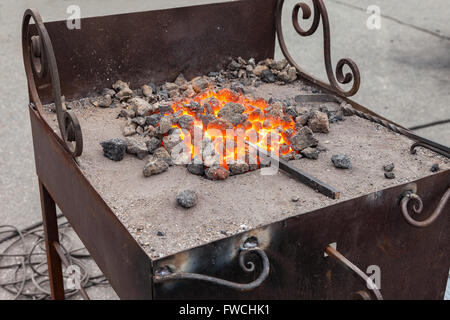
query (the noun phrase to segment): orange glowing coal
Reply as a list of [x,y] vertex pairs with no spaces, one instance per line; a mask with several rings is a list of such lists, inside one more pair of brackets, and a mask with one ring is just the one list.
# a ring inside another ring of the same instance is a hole
[[205,141],[210,142],[214,147],[213,153],[220,159],[220,165],[228,169],[228,165],[237,161],[244,161],[250,165],[260,166],[260,160],[255,150],[247,145],[246,140],[277,156],[292,152],[288,139],[289,133],[295,129],[295,124],[291,117],[284,114],[281,103],[268,104],[264,99],[251,99],[227,89],[223,89],[217,92],[211,90],[200,94],[192,98],[185,98],[172,104],[172,112],[177,118],[187,120],[188,126],[175,122],[172,126],[177,129],[180,138],[183,142],[188,159],[191,160],[195,157],[204,161],[205,166],[209,166],[205,159]]

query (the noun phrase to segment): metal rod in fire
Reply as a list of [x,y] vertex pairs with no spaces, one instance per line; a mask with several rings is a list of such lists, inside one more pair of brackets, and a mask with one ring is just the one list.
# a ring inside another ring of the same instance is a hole
[[298,180],[309,187],[333,199],[339,199],[340,195],[339,191],[316,178],[281,159],[272,155],[256,145],[246,140],[247,145],[257,150],[259,154],[264,156],[268,158],[273,162],[278,164],[280,169],[287,173],[291,175]]

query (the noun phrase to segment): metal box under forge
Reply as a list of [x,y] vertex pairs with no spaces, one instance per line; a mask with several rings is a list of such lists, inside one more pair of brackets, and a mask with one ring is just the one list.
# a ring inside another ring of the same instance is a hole
[[[150,257],[121,222],[79,168],[77,161],[83,150],[82,130],[75,114],[65,108],[61,98],[63,93],[67,100],[85,97],[112,84],[113,79],[127,79],[133,85],[151,81],[158,83],[175,78],[181,71],[189,78],[209,72],[225,65],[230,57],[255,58],[259,60],[273,58],[276,35],[285,58],[296,68],[301,80],[327,94],[313,95],[307,99],[337,100],[347,106],[347,111],[408,137],[413,141],[412,152],[418,147],[429,149],[448,158],[449,148],[420,137],[348,99],[357,92],[360,84],[359,70],[351,59],[339,60],[335,73],[330,64],[330,33],[327,12],[322,0],[313,0],[313,9],[302,3],[295,5],[292,14],[294,28],[301,37],[311,35],[319,26],[323,25],[325,64],[329,83],[323,82],[304,72],[290,55],[284,40],[282,22],[283,0],[247,0],[199,6],[81,19],[81,30],[68,30],[65,21],[43,23],[36,10],[26,10],[23,23],[23,52],[30,97],[29,109],[31,121],[37,172],[39,179],[52,293],[54,299],[64,298],[61,262],[66,260],[58,239],[55,204],[59,207],[119,296],[124,299],[222,298],[275,299],[348,299],[353,297],[368,299],[443,299],[449,268],[449,225],[447,201],[450,196],[450,170],[446,170],[344,201],[337,201],[313,211],[297,215],[156,259]],[[54,132],[42,115],[42,105],[55,102],[61,135]],[[368,266],[377,266],[381,271],[381,288],[365,273]],[[300,12],[305,20],[313,16],[313,22],[309,30],[302,29],[299,24]],[[280,167],[295,176],[295,168]],[[352,84],[349,90],[342,89],[341,84]],[[343,66],[349,67],[351,72],[344,75]]]

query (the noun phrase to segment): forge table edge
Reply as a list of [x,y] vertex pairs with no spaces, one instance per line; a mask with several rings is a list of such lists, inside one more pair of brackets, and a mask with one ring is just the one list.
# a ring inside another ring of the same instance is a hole
[[[342,299],[351,298],[353,293],[364,289],[364,285],[352,275],[325,258],[323,253],[328,244],[334,243],[345,256],[361,266],[378,265],[382,271],[382,291],[386,299],[443,299],[449,262],[448,245],[448,217],[444,213],[429,227],[421,229],[409,225],[401,214],[400,202],[405,192],[414,191],[420,195],[426,207],[422,215],[428,217],[437,206],[442,195],[449,186],[450,169],[412,182],[376,192],[245,232],[152,261],[84,176],[73,159],[62,146],[59,138],[34,109],[30,108],[30,112],[36,161],[36,167],[39,181],[52,198],[44,201],[55,201],[117,293],[122,299],[181,298],[245,298],[260,299],[283,298],[324,299]],[[269,257],[271,274],[258,290],[243,293],[199,282],[194,284],[198,290],[192,291],[192,280],[156,284],[152,284],[152,277],[157,270],[170,266],[177,271],[203,273],[239,282],[252,280],[240,270],[238,262],[238,250],[248,238],[256,238]]]

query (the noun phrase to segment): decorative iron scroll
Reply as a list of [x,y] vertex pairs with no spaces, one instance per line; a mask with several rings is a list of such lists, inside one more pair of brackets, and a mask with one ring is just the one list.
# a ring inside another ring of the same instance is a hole
[[246,284],[237,283],[201,274],[180,272],[164,274],[158,274],[153,277],[154,283],[159,283],[176,280],[198,280],[212,283],[240,291],[249,291],[259,287],[268,276],[269,275],[270,267],[268,257],[262,249],[257,247],[253,248],[241,248],[239,259],[239,265],[242,270],[247,273],[252,273],[255,269],[255,264],[250,261],[244,261],[249,253],[254,253],[261,259],[262,265],[262,270],[256,280]]
[[409,193],[404,196],[401,201],[401,206],[403,215],[407,222],[413,226],[422,228],[431,225],[440,215],[444,210],[445,205],[450,198],[450,188],[448,188],[441,199],[437,207],[434,211],[426,220],[422,221],[418,221],[411,217],[408,210],[408,205],[411,200],[414,203],[412,209],[416,214],[420,214],[423,210],[423,203],[421,198],[417,194],[413,193]]
[[[62,98],[58,70],[55,56],[50,38],[40,15],[35,9],[27,9],[24,14],[22,26],[22,46],[25,69],[28,83],[30,98],[35,105],[39,113],[43,115],[43,108],[38,93],[34,77],[45,79],[49,75],[50,77],[58,122],[62,138],[64,142],[64,147],[70,152],[73,157],[77,157],[82,154],[83,146],[82,131],[78,120],[74,113],[66,108]],[[38,35],[30,36],[30,20],[33,19]]]
[[[324,250],[326,254],[334,259],[340,264],[351,271],[359,277],[367,286],[371,288],[371,291],[377,300],[383,300],[382,294],[379,289],[370,277],[350,261],[344,256],[330,245]],[[370,294],[365,291],[359,291],[354,294],[354,298],[360,300],[371,300]]]
[[[287,48],[284,38],[282,24],[282,12],[284,4],[284,0],[278,0],[276,15],[276,26],[278,39],[282,52],[291,65],[296,68],[300,76],[309,81],[322,86],[342,96],[348,97],[356,94],[360,86],[360,75],[358,67],[351,59],[345,58],[337,62],[335,74],[332,67],[330,43],[330,31],[329,20],[326,8],[322,0],[313,0],[314,14],[312,25],[308,30],[304,30],[299,23],[299,17],[300,9],[302,12],[302,20],[308,20],[311,16],[312,12],[308,4],[302,2],[295,5],[292,12],[292,21],[294,28],[299,35],[303,37],[309,36],[315,33],[319,26],[320,20],[322,18],[323,31],[324,35],[324,59],[327,76],[330,83],[326,84],[302,70],[298,64],[294,61]],[[341,88],[340,84],[348,84],[353,81],[352,87],[347,91]],[[344,66],[348,66],[352,72],[344,74],[343,70]]]

